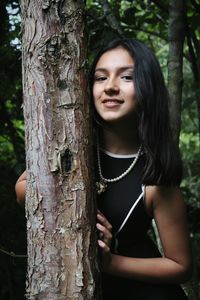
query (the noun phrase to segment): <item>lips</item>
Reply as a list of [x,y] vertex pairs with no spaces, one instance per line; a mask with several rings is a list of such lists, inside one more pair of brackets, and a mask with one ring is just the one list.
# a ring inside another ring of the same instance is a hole
[[120,106],[120,105],[124,103],[124,101],[120,99],[116,99],[113,98],[109,99],[105,99],[102,101],[103,105],[107,108],[116,108]]
[[105,99],[101,102],[104,103],[115,103],[122,104],[124,101],[120,99],[110,98],[109,99]]

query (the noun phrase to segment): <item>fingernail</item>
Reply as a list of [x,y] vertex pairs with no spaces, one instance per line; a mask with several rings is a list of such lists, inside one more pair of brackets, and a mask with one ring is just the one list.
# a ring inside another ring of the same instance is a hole
[[98,240],[98,242],[99,246],[104,247],[105,245],[105,244],[102,240]]
[[99,214],[97,214],[97,217],[102,220],[103,220],[103,216]]
[[102,229],[102,225],[98,223],[97,222],[96,226],[100,231]]

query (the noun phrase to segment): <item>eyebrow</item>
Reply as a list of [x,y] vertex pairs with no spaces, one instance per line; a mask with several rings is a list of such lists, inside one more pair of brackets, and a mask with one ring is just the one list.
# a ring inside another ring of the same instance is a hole
[[[133,66],[124,66],[117,69],[119,71],[125,71],[130,69],[133,70]],[[94,72],[103,71],[103,72],[107,71],[107,68],[98,68],[94,70],[96,71]]]

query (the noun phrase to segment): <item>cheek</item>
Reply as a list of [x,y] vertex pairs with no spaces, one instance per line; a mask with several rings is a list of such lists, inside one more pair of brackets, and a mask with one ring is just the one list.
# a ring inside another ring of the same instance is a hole
[[92,98],[95,109],[97,109],[97,101],[98,97],[96,88],[94,87],[93,86],[92,94]]
[[127,94],[130,99],[132,99],[133,102],[137,101],[136,100],[136,95],[134,86],[130,86],[128,90],[127,89]]
[[95,100],[96,96],[96,89],[94,85],[92,91],[93,102]]
[[95,85],[94,85],[92,93],[94,103],[97,101],[100,96],[101,93],[100,92],[99,88]]

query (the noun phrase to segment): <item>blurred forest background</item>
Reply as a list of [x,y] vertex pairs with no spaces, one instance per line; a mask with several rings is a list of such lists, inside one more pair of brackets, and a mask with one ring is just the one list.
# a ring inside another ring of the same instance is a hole
[[[24,210],[17,204],[14,187],[18,177],[25,168],[24,133],[21,64],[20,8],[18,1],[6,0],[0,0],[0,7],[0,138],[0,168],[1,172],[0,185],[0,300],[24,300],[26,269],[26,228]],[[187,0],[186,5],[184,59],[183,70],[184,74],[181,119],[180,147],[184,164],[184,178],[181,186],[187,205],[192,247],[194,256],[194,272],[192,280],[186,287],[190,300],[200,300],[200,203],[199,199],[200,189],[200,178],[199,174],[200,166],[200,0]],[[169,6],[169,0],[146,0],[142,1],[136,0],[86,0],[86,11],[88,27],[88,58],[90,63],[96,50],[106,41],[117,36],[133,37],[144,41],[149,47],[153,49],[160,62],[167,84],[168,76],[167,64],[169,44],[168,40]]]

